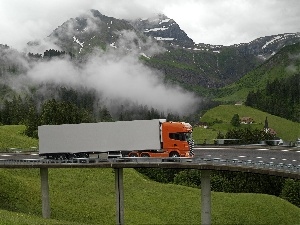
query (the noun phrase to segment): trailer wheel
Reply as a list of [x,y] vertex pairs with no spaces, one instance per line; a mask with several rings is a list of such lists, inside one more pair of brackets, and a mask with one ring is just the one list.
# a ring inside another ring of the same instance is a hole
[[179,157],[180,155],[176,152],[171,152],[169,155],[169,157]]
[[151,156],[147,153],[143,153],[142,152],[141,157],[149,157]]
[[130,152],[129,157],[138,157],[138,154],[136,153],[131,153]]

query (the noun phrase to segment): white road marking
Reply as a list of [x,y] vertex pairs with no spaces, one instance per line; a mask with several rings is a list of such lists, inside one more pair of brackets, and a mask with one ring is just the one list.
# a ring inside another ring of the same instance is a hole
[[255,157],[259,159],[263,157],[257,156],[259,157]]
[[7,157],[12,155],[4,154],[2,155],[1,156]]
[[283,159],[281,160],[286,161],[288,159]]
[[283,152],[288,152],[290,150],[280,150]]
[[257,149],[255,150],[262,151],[266,151],[270,149]]
[[277,159],[275,158],[269,158],[272,160]]
[[237,156],[243,158],[247,156],[240,155],[242,156]]

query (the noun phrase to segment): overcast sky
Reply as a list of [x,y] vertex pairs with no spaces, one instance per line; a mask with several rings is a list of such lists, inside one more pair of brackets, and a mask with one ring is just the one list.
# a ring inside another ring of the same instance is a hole
[[216,44],[229,45],[244,42],[249,42],[259,37],[277,34],[300,32],[300,0],[142,0],[53,0],[49,1],[33,0],[0,0],[0,44],[6,44],[20,50],[24,48],[25,44],[29,41],[38,39],[42,39],[47,36],[56,28],[70,18],[73,18],[90,9],[98,9],[103,15],[111,16],[122,19],[150,17],[154,13],[163,13],[170,18],[174,19],[179,25],[196,43]]

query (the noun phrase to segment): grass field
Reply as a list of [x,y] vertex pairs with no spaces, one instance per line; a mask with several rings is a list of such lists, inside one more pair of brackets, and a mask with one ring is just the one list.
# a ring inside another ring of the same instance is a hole
[[201,127],[195,127],[193,133],[194,138],[196,141],[196,143],[203,143],[204,139],[206,139],[208,144],[212,144],[214,139],[217,137],[218,132],[225,134],[228,129],[232,129],[234,128],[230,123],[231,120],[234,114],[239,114],[239,118],[246,117],[250,117],[254,119],[254,123],[250,125],[241,125],[240,128],[244,128],[249,127],[254,128],[263,129],[266,116],[268,119],[269,128],[273,128],[277,132],[277,136],[281,138],[285,141],[290,141],[295,142],[300,136],[300,123],[293,122],[261,111],[253,108],[241,105],[221,105],[206,112],[202,117],[200,121],[209,123],[214,124],[208,128],[210,129],[199,128]]
[[[16,170],[0,169],[0,200],[1,204],[0,217],[0,224],[59,224],[59,220],[63,224],[115,224],[115,207],[114,174],[113,169],[49,169],[50,196],[52,215],[50,221],[41,219],[40,180],[38,169]],[[162,184],[148,180],[132,169],[124,169],[125,224],[200,224],[201,201],[200,197],[201,193],[199,189],[171,184]],[[244,194],[220,193],[212,192],[212,224],[219,224],[292,224],[300,224],[300,209],[286,201],[274,196],[259,194]]]
[[23,134],[25,127],[24,125],[12,125],[8,126],[4,125],[6,126],[0,126],[0,150],[3,151],[10,151],[8,150],[12,148],[19,149],[31,149],[31,150],[37,147],[38,145],[38,140],[36,139],[30,138],[27,136]]

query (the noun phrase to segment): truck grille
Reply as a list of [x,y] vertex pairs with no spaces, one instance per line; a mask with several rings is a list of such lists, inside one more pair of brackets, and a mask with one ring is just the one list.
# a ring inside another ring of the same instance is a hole
[[194,140],[189,140],[191,141],[188,141],[189,146],[190,156],[194,156]]

